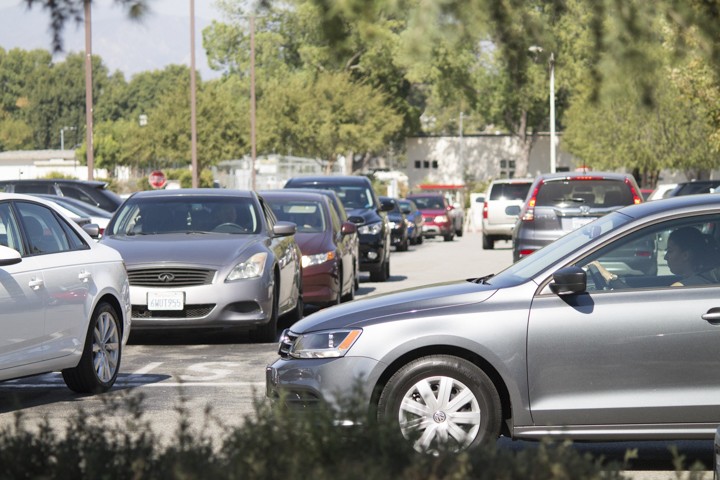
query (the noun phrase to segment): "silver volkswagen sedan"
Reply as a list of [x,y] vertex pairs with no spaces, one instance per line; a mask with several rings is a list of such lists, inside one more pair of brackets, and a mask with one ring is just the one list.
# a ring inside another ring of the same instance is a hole
[[107,228],[101,242],[118,250],[126,261],[130,282],[133,330],[162,330],[184,328],[232,328],[238,330],[250,330],[259,341],[277,341],[278,316],[287,315],[291,321],[301,318],[303,313],[301,254],[294,237],[296,224],[278,221],[265,201],[252,191],[216,189],[177,189],[139,192],[128,198],[117,211]]
[[0,194],[0,381],[60,370],[67,386],[77,393],[103,393],[114,385],[119,371],[122,351],[130,332],[130,303],[128,277],[120,253],[110,248],[98,244],[74,222],[64,215],[50,202],[26,195]]
[[[281,337],[280,358],[266,369],[267,394],[295,407],[340,403],[340,397],[360,392],[362,404],[382,418],[395,422],[404,436],[423,452],[447,447],[458,451],[501,435],[526,439],[553,437],[579,440],[712,439],[720,422],[720,286],[718,247],[720,236],[720,195],[706,194],[663,200],[622,208],[581,227],[499,273],[363,299],[315,313],[286,330]],[[638,255],[645,255],[648,242],[654,246],[657,269],[642,272],[626,262],[628,249],[641,245]],[[679,244],[680,230],[698,242],[695,246]]]

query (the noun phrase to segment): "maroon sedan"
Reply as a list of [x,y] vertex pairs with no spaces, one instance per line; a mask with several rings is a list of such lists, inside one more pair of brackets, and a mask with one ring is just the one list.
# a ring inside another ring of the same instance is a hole
[[293,222],[297,225],[296,241],[302,254],[303,299],[305,303],[320,306],[329,306],[354,299],[357,262],[355,255],[356,249],[352,239],[357,230],[356,224],[347,221],[342,222],[326,195],[314,192],[282,189],[283,190],[267,190],[260,193],[272,210],[278,220]]

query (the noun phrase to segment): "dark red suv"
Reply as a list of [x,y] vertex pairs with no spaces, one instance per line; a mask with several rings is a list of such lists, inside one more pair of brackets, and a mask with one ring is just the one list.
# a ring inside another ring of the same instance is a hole
[[452,241],[457,233],[461,236],[463,231],[462,222],[462,217],[457,215],[454,211],[454,207],[448,203],[447,199],[442,194],[411,194],[406,197],[413,201],[422,213],[424,219],[423,236],[427,238],[432,238],[436,236],[442,236],[445,241]]

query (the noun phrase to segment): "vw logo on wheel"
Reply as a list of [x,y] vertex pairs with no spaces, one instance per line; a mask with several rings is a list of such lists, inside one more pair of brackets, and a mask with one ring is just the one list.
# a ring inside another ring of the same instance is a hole
[[158,275],[158,280],[165,283],[169,283],[173,281],[175,278],[174,274],[170,273],[162,273]]

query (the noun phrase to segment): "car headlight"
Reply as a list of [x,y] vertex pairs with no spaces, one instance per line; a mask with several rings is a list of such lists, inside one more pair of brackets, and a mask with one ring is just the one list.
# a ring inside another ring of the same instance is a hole
[[382,222],[378,222],[374,223],[368,224],[358,227],[358,232],[361,234],[374,234],[372,235],[379,234],[382,230]]
[[434,223],[447,223],[448,221],[448,217],[445,215],[439,215],[434,218]]
[[399,224],[395,222],[391,221],[389,223],[389,227],[392,229],[398,228],[399,226]]
[[298,337],[288,352],[291,357],[307,359],[316,358],[334,358],[343,357],[357,340],[362,332],[362,329],[341,329],[309,333],[301,335]]
[[251,278],[254,278],[262,276],[264,271],[265,265],[267,258],[267,252],[261,252],[254,255],[249,259],[244,262],[237,264],[227,276],[226,281],[233,281]]
[[335,251],[331,251],[312,255],[302,255],[302,267],[304,268],[315,265],[319,265],[321,264],[335,259]]

